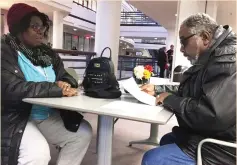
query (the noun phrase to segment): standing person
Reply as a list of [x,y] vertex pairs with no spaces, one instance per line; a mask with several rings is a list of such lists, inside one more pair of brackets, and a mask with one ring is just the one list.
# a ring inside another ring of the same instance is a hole
[[77,95],[77,91],[78,83],[65,70],[62,62],[59,56],[48,46],[43,43],[44,38],[47,36],[49,27],[49,20],[48,16],[40,12],[35,8],[23,3],[19,3],[11,6],[8,12],[7,19],[10,34],[4,35],[1,40],[1,119],[2,123],[1,134],[1,165],[48,165],[50,158],[49,143],[61,147],[59,156],[57,161],[57,165],[80,165],[90,143],[92,136],[92,129],[90,125],[87,121],[83,120],[83,116],[77,112],[53,109],[44,106],[32,105],[21,101],[25,98],[35,98],[60,97],[64,96],[71,97]]
[[76,46],[74,46],[73,45],[72,50],[77,50]]
[[167,75],[170,75],[172,70],[173,54],[174,50],[174,45],[170,45],[170,48],[167,52],[168,58],[169,68],[167,73],[169,74]]
[[[163,136],[160,142],[160,147],[151,150],[144,154],[142,165],[196,165],[198,144],[204,139],[208,138],[212,138],[229,142],[236,143],[236,35],[228,25],[224,26],[218,25],[215,20],[206,14],[196,14],[189,17],[182,23],[179,31],[179,35],[181,44],[181,52],[190,60],[193,65],[184,74],[178,92],[168,93],[162,93],[157,96],[157,103],[162,105],[174,113],[180,126],[175,126],[170,133]],[[202,159],[204,165],[236,165],[236,149],[211,143],[205,143],[202,148]],[[142,90],[152,95],[156,95],[156,86],[149,84],[142,87]]]
[[162,48],[160,48],[158,52],[158,60],[157,58],[158,62],[158,66],[160,67],[160,75],[158,75],[162,78],[166,77],[165,76],[165,71],[167,68],[168,57],[166,53],[166,48],[164,47]]

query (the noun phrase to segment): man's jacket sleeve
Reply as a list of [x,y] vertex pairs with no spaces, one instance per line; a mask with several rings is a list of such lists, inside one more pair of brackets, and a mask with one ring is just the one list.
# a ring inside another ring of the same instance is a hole
[[[182,97],[175,95],[171,95],[167,97],[164,101],[164,106],[174,111],[177,117],[181,118],[189,127],[197,130],[201,130],[210,131],[208,130],[217,131],[222,131],[232,126],[231,124],[235,123],[236,117],[236,70],[235,63],[223,63],[220,65],[212,65],[206,72],[203,79],[204,81],[201,90],[202,90],[202,94],[200,98]],[[220,70],[217,73],[216,69]]]

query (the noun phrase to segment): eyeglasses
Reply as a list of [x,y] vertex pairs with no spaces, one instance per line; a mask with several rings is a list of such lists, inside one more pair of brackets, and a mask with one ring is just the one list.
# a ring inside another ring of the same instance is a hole
[[46,28],[45,26],[37,24],[31,24],[30,27],[31,28],[36,32],[45,32]]
[[183,38],[185,37],[180,37],[180,40],[181,46],[186,47],[188,43],[188,39],[189,39],[195,35],[197,34],[191,34],[190,36]]

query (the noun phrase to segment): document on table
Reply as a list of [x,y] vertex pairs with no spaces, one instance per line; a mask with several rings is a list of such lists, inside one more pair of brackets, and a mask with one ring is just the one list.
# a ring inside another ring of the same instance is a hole
[[130,78],[126,80],[123,80],[121,83],[125,90],[126,90],[134,97],[141,102],[149,105],[155,106],[156,104],[156,99],[155,97],[148,94],[142,91],[141,90],[136,83],[133,77]]
[[123,101],[113,101],[99,108],[99,109],[104,111],[108,110],[111,113],[115,113],[119,112],[120,115],[133,116],[134,116],[135,113],[138,116],[150,116],[152,117],[157,116],[160,111],[164,109],[162,106],[151,106],[149,105],[136,103]]
[[173,86],[177,86],[181,83],[177,82],[172,82],[168,79],[153,77],[150,78],[150,83],[156,85],[166,85]]

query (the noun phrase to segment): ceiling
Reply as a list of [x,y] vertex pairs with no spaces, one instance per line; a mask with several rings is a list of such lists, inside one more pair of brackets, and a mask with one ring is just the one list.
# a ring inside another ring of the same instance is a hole
[[[128,2],[129,3],[148,16],[159,23],[165,28],[169,31],[173,31],[175,30],[176,22],[176,17],[177,11],[178,1],[144,1],[127,0]],[[217,1],[218,4],[217,17],[216,19],[219,24],[228,24],[232,26],[235,31],[237,30],[236,27],[236,0],[231,0],[225,1],[221,0],[223,1]]]
[[219,5],[218,4],[217,17],[216,19],[218,24],[225,25],[227,24],[231,26],[236,33],[237,31],[236,22],[237,18],[236,14],[237,2],[235,1],[228,1],[228,3],[225,2],[227,1],[218,1]]
[[129,3],[145,14],[150,17],[155,21],[161,24],[164,28],[169,29],[175,29],[176,23],[176,18],[175,14],[177,13],[177,9],[178,1],[140,1],[128,0],[128,4]]
[[36,7],[39,11],[43,12],[48,15],[51,20],[53,19],[53,11],[58,11],[59,9],[46,4],[47,3],[43,3],[36,0],[32,1],[33,0],[23,0],[25,1],[21,0],[0,0],[0,8],[3,9],[8,10],[13,4],[17,3],[21,3],[23,2],[29,5]]
[[94,32],[87,31],[82,29],[76,28],[72,26],[66,25],[64,23],[64,27],[62,28],[64,28],[64,32],[65,32],[76,35],[83,36],[94,36]]
[[[50,11],[56,10],[56,9],[48,5],[45,5],[45,4],[38,1],[26,0],[24,2],[25,3],[32,6],[36,7],[38,10],[43,11],[49,12]],[[4,9],[8,9],[15,3],[23,2],[22,0],[21,1],[19,0],[9,0],[5,1],[0,1],[0,8]]]

